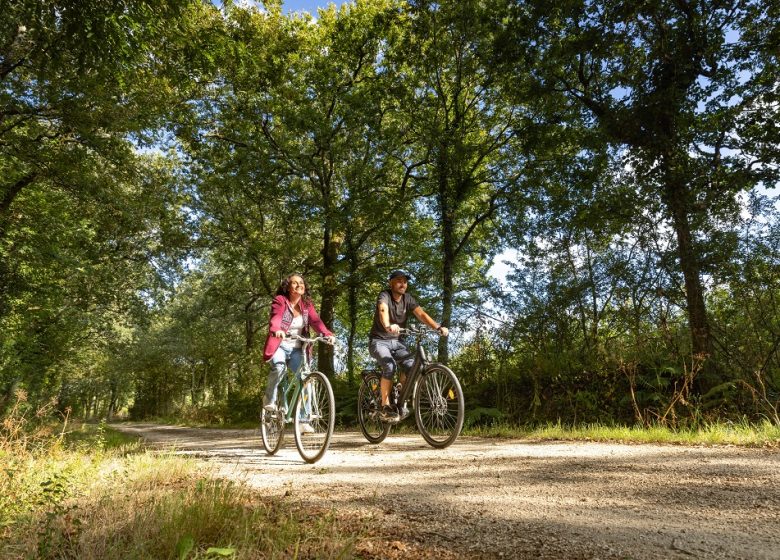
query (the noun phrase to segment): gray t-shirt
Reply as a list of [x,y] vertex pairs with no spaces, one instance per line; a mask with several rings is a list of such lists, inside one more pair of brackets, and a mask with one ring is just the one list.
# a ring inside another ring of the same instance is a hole
[[384,290],[379,295],[376,303],[373,323],[370,333],[370,338],[386,339],[394,339],[399,338],[397,334],[390,333],[385,330],[382,325],[379,312],[379,303],[385,303],[388,307],[390,324],[397,324],[402,328],[406,328],[409,315],[419,306],[415,298],[406,292],[403,296],[400,301],[396,302],[393,298],[390,290]]

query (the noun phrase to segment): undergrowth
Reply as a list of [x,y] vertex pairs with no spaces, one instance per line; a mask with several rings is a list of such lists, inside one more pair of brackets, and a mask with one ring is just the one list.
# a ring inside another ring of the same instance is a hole
[[463,435],[504,438],[523,438],[537,440],[570,440],[623,442],[632,443],[657,443],[699,445],[734,445],[750,447],[780,447],[780,426],[767,421],[756,424],[745,421],[740,423],[724,422],[708,423],[699,428],[672,428],[660,425],[642,426],[610,426],[590,424],[572,426],[559,423],[549,423],[541,425],[519,426],[506,423],[496,423],[486,426],[473,426],[464,430]]
[[34,412],[27,405],[24,393],[18,393],[16,405],[5,416],[0,427],[0,557],[11,559],[158,559],[351,558],[356,541],[368,533],[367,521],[335,516],[334,511],[315,510],[301,502],[306,496],[289,496],[283,499],[259,495],[244,484],[220,480],[189,459],[148,451],[138,442],[103,425],[68,422],[67,414],[56,414],[53,404]]

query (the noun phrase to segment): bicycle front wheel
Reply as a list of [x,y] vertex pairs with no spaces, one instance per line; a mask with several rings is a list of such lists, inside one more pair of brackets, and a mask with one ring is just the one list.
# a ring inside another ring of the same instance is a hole
[[300,393],[296,403],[294,421],[294,431],[296,445],[301,456],[307,463],[314,463],[321,459],[327,450],[334,430],[335,420],[335,400],[331,384],[324,374],[315,371],[310,373],[303,381]]
[[433,364],[428,366],[418,380],[414,398],[415,417],[418,429],[427,443],[436,448],[445,448],[454,442],[460,433],[464,420],[464,397],[459,381],[453,372],[447,367],[441,364]]
[[383,423],[380,419],[379,414],[381,407],[381,395],[380,390],[381,378],[379,374],[375,373],[368,373],[365,376],[359,388],[358,399],[358,418],[361,430],[364,436],[370,443],[375,444],[381,443],[387,436],[391,428],[390,424]]

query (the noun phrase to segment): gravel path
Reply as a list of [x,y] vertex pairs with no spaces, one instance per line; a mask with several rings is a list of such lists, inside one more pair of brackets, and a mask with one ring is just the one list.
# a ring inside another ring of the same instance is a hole
[[418,434],[391,435],[379,446],[369,445],[359,432],[337,433],[324,459],[312,466],[300,460],[290,431],[280,452],[272,458],[264,454],[257,430],[196,429],[145,424],[121,424],[113,427],[145,438],[150,444],[175,448],[177,453],[203,458],[216,467],[221,476],[240,479],[270,495],[308,497],[321,506],[346,514],[376,520],[376,537],[358,543],[358,553],[367,558],[402,558],[637,559],[780,559],[780,451],[730,447],[696,447],[575,442],[541,442],[460,437],[448,450],[432,450]]

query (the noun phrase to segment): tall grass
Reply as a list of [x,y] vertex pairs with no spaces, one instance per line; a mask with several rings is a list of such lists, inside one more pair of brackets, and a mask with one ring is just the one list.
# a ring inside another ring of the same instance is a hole
[[488,437],[518,437],[539,440],[562,440],[609,441],[698,445],[735,445],[751,447],[780,447],[780,426],[767,421],[755,425],[745,421],[738,423],[707,423],[701,428],[682,428],[674,429],[664,426],[656,425],[648,427],[638,426],[625,426],[583,425],[571,426],[560,423],[549,423],[537,426],[520,426],[498,423],[485,427],[474,427],[464,430],[464,435]]
[[337,517],[332,511],[314,510],[306,504],[259,495],[244,485],[217,479],[193,461],[170,455],[159,455],[145,450],[139,443],[101,425],[73,425],[66,431],[64,422],[54,422],[47,416],[52,410],[31,413],[21,393],[16,406],[4,419],[0,432],[0,558],[89,559],[314,558],[352,558],[355,543],[368,533],[367,522]]
[[286,503],[256,494],[242,484],[211,478],[188,461],[173,457],[161,457],[144,453],[116,465],[104,476],[103,483],[96,485],[77,502],[78,538],[73,540],[72,520],[64,518],[52,536],[52,550],[61,551],[55,557],[63,558],[62,551],[69,551],[68,557],[88,560],[111,558],[136,559],[159,558],[314,558],[333,558],[350,556],[350,550],[363,529],[344,528],[330,512],[307,510],[303,504]]

